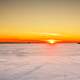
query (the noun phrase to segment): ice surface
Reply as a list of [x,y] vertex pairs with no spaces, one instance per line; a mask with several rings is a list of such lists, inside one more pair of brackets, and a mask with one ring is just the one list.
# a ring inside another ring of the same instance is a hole
[[0,44],[0,80],[80,80],[80,44],[73,43],[69,44],[68,43],[64,44],[56,44],[52,45],[46,44]]

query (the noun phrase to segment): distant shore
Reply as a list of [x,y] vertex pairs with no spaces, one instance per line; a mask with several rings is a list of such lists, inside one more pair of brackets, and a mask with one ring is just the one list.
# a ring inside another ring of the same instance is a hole
[[44,43],[42,42],[0,42],[0,44],[29,44],[40,43]]
[[[50,43],[42,42],[0,42],[0,44],[36,44],[34,43],[39,44],[48,44]],[[73,43],[80,44],[80,42],[57,42],[60,43]],[[54,44],[54,43],[53,42],[53,44]]]

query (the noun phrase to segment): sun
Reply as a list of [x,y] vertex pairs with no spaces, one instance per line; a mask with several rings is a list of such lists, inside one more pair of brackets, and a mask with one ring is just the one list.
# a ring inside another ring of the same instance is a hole
[[53,44],[56,43],[56,40],[50,39],[51,40],[47,40],[47,41],[49,44]]

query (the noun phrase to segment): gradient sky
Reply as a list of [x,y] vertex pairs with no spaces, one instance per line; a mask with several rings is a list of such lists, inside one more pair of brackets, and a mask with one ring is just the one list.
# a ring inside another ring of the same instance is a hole
[[56,36],[54,35],[49,35],[52,34],[60,34],[55,37],[58,38],[70,40],[80,40],[80,0],[0,0],[0,38],[3,39],[10,39],[14,38],[23,39],[37,39],[52,38]]

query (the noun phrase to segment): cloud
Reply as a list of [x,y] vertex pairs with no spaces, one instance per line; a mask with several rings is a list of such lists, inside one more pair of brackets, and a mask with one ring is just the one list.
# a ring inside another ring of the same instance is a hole
[[42,35],[54,36],[62,36],[62,34],[56,33],[39,33]]

